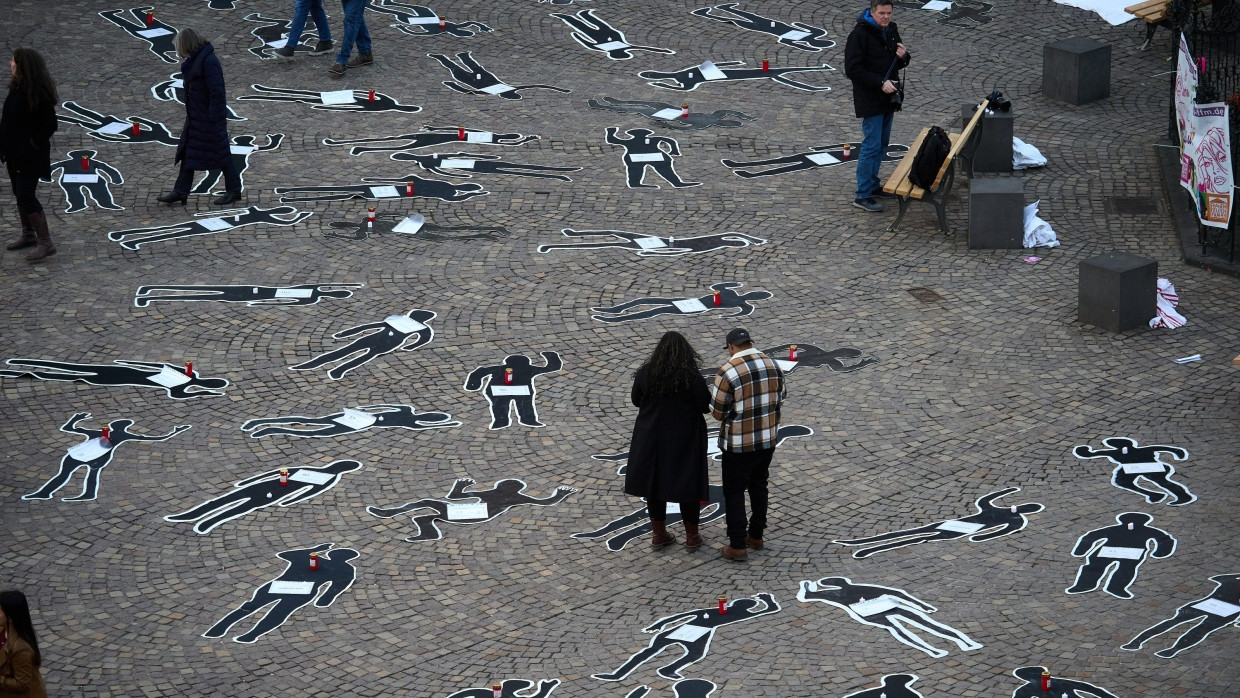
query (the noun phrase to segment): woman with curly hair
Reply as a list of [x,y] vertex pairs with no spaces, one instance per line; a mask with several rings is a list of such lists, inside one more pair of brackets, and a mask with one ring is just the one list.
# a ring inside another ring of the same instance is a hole
[[670,330],[661,339],[649,358],[636,372],[630,399],[639,409],[633,431],[626,471],[625,493],[645,498],[653,530],[652,547],[659,548],[672,544],[677,539],[666,530],[667,502],[678,503],[686,532],[685,548],[698,548],[703,542],[699,533],[700,503],[708,498],[707,452],[707,431],[704,414],[709,412],[710,395],[699,369],[700,357],[683,335]]
[[41,655],[34,631],[27,599],[21,591],[7,590],[0,593],[0,696],[19,698],[46,698],[47,696],[39,671]]
[[55,109],[58,98],[57,90],[42,56],[34,49],[18,48],[13,53],[10,63],[11,77],[0,120],[0,158],[6,165],[15,197],[22,228],[19,238],[6,246],[7,251],[36,246],[26,258],[28,262],[38,261],[55,254],[43,209],[35,194],[39,179],[51,179],[50,139],[58,127]]

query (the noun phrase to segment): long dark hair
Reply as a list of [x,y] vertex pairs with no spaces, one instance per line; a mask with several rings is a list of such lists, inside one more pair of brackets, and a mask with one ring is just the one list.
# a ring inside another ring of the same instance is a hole
[[59,100],[58,93],[55,83],[51,77],[43,57],[34,49],[18,48],[13,51],[13,58],[16,68],[16,74],[10,80],[8,88],[11,91],[21,91],[32,113],[44,108],[54,108]]
[[649,372],[650,394],[654,396],[668,395],[692,386],[692,382],[703,380],[698,369],[701,358],[684,336],[675,330],[665,333],[642,368]]
[[30,645],[34,653],[34,663],[36,667],[41,665],[41,655],[33,627],[28,603],[24,594],[16,590],[7,590],[0,593],[0,609],[19,636]]

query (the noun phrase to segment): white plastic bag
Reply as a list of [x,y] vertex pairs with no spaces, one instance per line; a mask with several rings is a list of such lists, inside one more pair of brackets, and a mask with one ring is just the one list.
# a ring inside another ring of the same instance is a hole
[[1174,287],[1168,279],[1161,278],[1157,279],[1157,315],[1149,321],[1150,327],[1155,328],[1161,327],[1172,329],[1185,325],[1187,320],[1175,310],[1178,303],[1178,296]]
[[1026,206],[1024,210],[1024,247],[1031,248],[1044,246],[1049,247],[1055,247],[1060,245],[1055,233],[1049,224],[1044,220],[1037,216],[1040,200]]
[[1040,152],[1037,148],[1030,144],[1024,142],[1017,138],[1013,137],[1013,169],[1018,170],[1036,167],[1041,167],[1046,165],[1048,161]]

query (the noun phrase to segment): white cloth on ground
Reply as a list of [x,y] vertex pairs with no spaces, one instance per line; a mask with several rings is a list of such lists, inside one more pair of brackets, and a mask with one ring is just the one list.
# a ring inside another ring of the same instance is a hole
[[1175,310],[1179,299],[1174,287],[1168,279],[1161,278],[1157,279],[1157,315],[1148,322],[1151,328],[1163,327],[1171,329],[1186,325],[1187,319]]
[[1024,142],[1017,138],[1013,137],[1013,169],[1018,170],[1036,167],[1041,167],[1046,165],[1048,161],[1040,152],[1037,148],[1030,144]]
[[1041,247],[1055,247],[1060,245],[1056,235],[1049,223],[1037,216],[1040,200],[1028,205],[1024,208],[1024,246],[1028,248]]

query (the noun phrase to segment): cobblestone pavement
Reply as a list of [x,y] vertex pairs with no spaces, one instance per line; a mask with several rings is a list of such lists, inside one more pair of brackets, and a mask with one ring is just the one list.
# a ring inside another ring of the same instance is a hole
[[[554,681],[554,696],[673,696],[672,680],[655,673],[682,652],[674,646],[618,682],[597,681],[653,639],[641,630],[663,617],[769,592],[782,610],[720,629],[683,676],[715,682],[718,696],[842,696],[878,686],[886,674],[914,673],[922,696],[1007,696],[1024,684],[1012,671],[1032,665],[1127,696],[1233,696],[1240,692],[1240,629],[1226,626],[1172,660],[1157,656],[1186,626],[1125,652],[1119,646],[1213,591],[1211,576],[1240,573],[1234,526],[1236,506],[1238,281],[1181,264],[1151,145],[1165,129],[1169,78],[1165,31],[1156,50],[1138,51],[1143,31],[1044,0],[996,1],[986,23],[970,28],[936,24],[936,12],[899,7],[895,17],[914,56],[906,109],[896,117],[893,142],[906,144],[927,124],[954,125],[962,106],[998,87],[1015,103],[1017,136],[1039,147],[1051,164],[1026,176],[1025,189],[1064,244],[1050,251],[976,251],[937,231],[931,208],[916,205],[899,233],[884,231],[892,216],[852,209],[853,163],[745,180],[719,163],[782,157],[860,138],[843,69],[843,44],[859,3],[782,0],[738,7],[824,28],[835,45],[816,53],[777,43],[774,36],[691,15],[698,2],[465,0],[430,6],[452,22],[475,20],[495,30],[467,36],[409,36],[392,16],[368,11],[376,64],[329,79],[330,55],[261,60],[249,15],[288,19],[292,1],[183,0],[154,7],[155,19],[212,37],[228,80],[233,136],[284,134],[279,148],[250,154],[244,205],[279,207],[278,187],[363,184],[362,178],[449,180],[382,152],[356,155],[323,140],[415,135],[424,125],[539,136],[519,146],[453,144],[410,152],[497,155],[509,163],[578,168],[567,181],[473,173],[487,195],[454,202],[425,197],[377,200],[376,231],[363,238],[364,199],[290,204],[314,215],[291,226],[257,225],[125,248],[107,234],[217,216],[208,196],[194,196],[186,208],[155,203],[174,179],[173,147],[97,140],[79,125],[61,124],[53,153],[89,149],[125,176],[110,188],[120,209],[70,212],[59,186],[42,186],[59,254],[34,267],[12,251],[0,256],[5,327],[0,358],[107,364],[115,360],[166,362],[230,381],[222,396],[176,401],[160,390],[6,378],[0,578],[31,596],[53,696],[443,696],[505,680]],[[837,367],[800,365],[790,376],[785,422],[813,429],[777,450],[768,546],[741,565],[719,560],[723,521],[706,524],[707,547],[651,552],[644,536],[613,552],[602,539],[573,538],[641,508],[623,493],[616,463],[591,456],[625,452],[635,410],[627,403],[630,376],[664,330],[683,330],[711,365],[723,361],[722,336],[740,321],[765,348],[793,343],[861,352]],[[4,45],[44,50],[66,100],[104,115],[145,117],[179,133],[183,108],[151,94],[178,69],[97,12],[114,7],[90,1],[6,2]],[[1077,264],[1110,249],[1153,257],[1180,292],[1186,328],[1111,334],[1076,321]],[[213,640],[202,635],[265,582],[305,569],[276,555],[328,544],[356,550],[356,581],[327,607],[306,606],[252,644],[234,642],[254,619]],[[1075,540],[1127,512],[1144,512],[1179,541],[1173,555],[1142,564],[1129,601],[1102,592],[1066,595],[1076,576]],[[800,583],[832,576],[902,590],[939,610],[928,616],[983,646],[973,650],[910,626],[940,652],[923,651],[828,604],[797,601]],[[234,483],[282,468],[322,467],[341,459],[363,464],[313,500],[251,512],[202,534],[164,518],[231,491]],[[478,525],[439,524],[441,539],[409,543],[415,513],[380,519],[366,510],[443,497],[458,478],[523,481],[531,498],[574,487],[556,506],[518,506]],[[1043,503],[1023,530],[988,542],[955,539],[857,558],[840,541],[962,518],[985,494],[1020,487],[997,504]],[[1186,449],[1175,476],[1200,498],[1187,506],[1158,505],[1111,485],[1112,462],[1072,455],[1111,436]],[[1090,36],[1113,46],[1112,97],[1080,108],[1042,98],[1039,54],[1044,43],[1068,36]],[[564,367],[536,379],[538,428],[491,429],[486,397],[462,388],[474,368],[554,350]],[[124,445],[101,474],[97,499],[77,502],[81,470],[49,500],[29,500],[83,436],[58,430],[76,412],[87,430],[124,418],[146,436],[192,426],[168,440]],[[314,417],[374,404],[405,404],[461,423],[423,430],[373,428],[333,438],[253,437],[246,420],[296,415]],[[432,311],[430,343],[378,357],[333,381],[324,369],[288,370],[347,343],[333,334],[415,309]],[[291,286],[310,283],[359,284],[350,297],[292,306],[156,301],[137,308],[136,289],[154,285]],[[607,324],[590,310],[646,296],[697,298],[725,281],[772,294],[739,321],[715,312]],[[768,80],[707,84],[687,94],[653,88],[636,74],[732,60],[755,66],[767,57],[773,66],[833,66],[794,77],[831,91],[804,91]],[[745,246],[669,258],[618,248],[537,250],[570,241],[561,230],[620,230],[680,239],[735,231],[758,239]],[[627,189],[621,148],[604,142],[608,126],[677,139],[676,172],[696,188]],[[314,110],[308,104],[241,100],[254,85],[289,89],[374,91],[422,111],[359,113]],[[589,108],[604,97],[744,112],[737,126],[682,131],[643,116]],[[507,85],[542,83],[572,91],[520,90],[521,101],[446,89],[449,72],[427,55],[467,52]],[[676,51],[612,60],[575,42],[558,14],[591,9],[633,43]],[[1160,215],[1108,214],[1107,196],[1156,199]],[[429,226],[413,236],[388,231],[415,210]],[[957,231],[968,223],[960,186],[948,212]],[[18,219],[6,193],[2,220],[13,231]],[[1204,361],[1180,366],[1171,359],[1201,353]],[[328,2],[337,40],[340,8]]]

